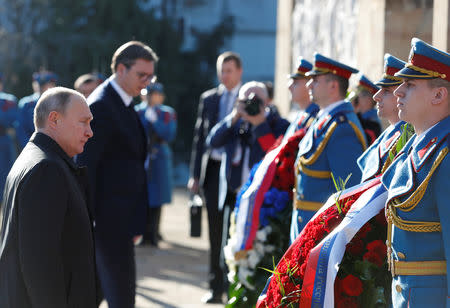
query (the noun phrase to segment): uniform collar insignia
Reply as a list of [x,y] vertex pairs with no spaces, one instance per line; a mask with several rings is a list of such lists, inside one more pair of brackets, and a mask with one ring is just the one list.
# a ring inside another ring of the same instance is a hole
[[424,158],[423,157],[431,146],[437,141],[437,137],[435,137],[431,139],[426,146],[417,152],[420,159]]
[[415,172],[420,172],[420,170],[424,164],[439,148],[442,143],[448,138],[450,127],[450,116],[438,123],[422,136],[420,141],[415,144],[411,150],[411,159],[413,166]]
[[400,135],[401,134],[400,131],[396,131],[394,135],[389,138],[389,139],[385,141],[385,148],[388,149],[393,141],[397,139]]

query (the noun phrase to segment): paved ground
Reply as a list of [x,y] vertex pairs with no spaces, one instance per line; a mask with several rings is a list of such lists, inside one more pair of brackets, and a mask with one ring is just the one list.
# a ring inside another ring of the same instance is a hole
[[[137,247],[136,252],[137,271],[138,283],[136,301],[136,308],[170,307],[191,308],[196,307],[221,308],[225,305],[205,305],[200,302],[200,298],[207,290],[208,248],[206,210],[203,210],[202,238],[189,238],[189,222],[188,193],[182,189],[175,189],[172,205],[163,207],[161,226],[161,233],[164,239],[158,249],[147,247]],[[108,307],[104,302],[100,308]]]

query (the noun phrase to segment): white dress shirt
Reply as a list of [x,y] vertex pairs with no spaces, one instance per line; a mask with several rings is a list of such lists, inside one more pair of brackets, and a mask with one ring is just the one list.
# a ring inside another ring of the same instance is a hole
[[126,107],[129,107],[133,99],[133,97],[131,96],[122,89],[115,79],[115,75],[113,74],[109,79],[110,82],[115,91],[118,93]]

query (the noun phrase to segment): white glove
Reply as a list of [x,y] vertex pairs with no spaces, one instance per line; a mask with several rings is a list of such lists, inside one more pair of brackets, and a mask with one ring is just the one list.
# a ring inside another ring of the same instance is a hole
[[145,117],[149,122],[153,123],[157,121],[157,114],[153,108],[149,107],[150,108],[147,108],[145,113]]

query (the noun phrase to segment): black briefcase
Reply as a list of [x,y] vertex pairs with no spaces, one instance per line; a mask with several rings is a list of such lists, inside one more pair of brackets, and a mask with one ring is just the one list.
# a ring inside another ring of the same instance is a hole
[[197,194],[192,194],[189,201],[190,217],[190,236],[193,237],[200,237],[201,235],[202,211],[203,202],[201,197]]

